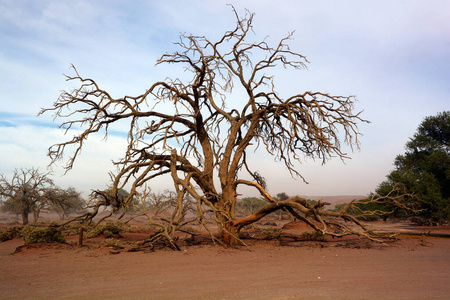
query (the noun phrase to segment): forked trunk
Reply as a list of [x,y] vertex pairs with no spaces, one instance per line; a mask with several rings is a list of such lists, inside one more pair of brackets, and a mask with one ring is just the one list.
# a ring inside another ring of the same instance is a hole
[[239,233],[240,229],[234,225],[235,217],[235,213],[236,191],[232,186],[228,185],[224,185],[222,188],[222,196],[217,204],[216,208],[220,211],[226,214],[221,213],[217,215],[219,221],[218,228],[218,232],[219,240],[226,245],[231,246],[237,246],[241,245],[239,238]]

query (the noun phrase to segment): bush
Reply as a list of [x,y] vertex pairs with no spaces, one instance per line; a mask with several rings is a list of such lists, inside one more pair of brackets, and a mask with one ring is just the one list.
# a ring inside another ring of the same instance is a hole
[[263,234],[271,237],[279,235],[280,231],[279,229],[274,228],[270,227],[270,228],[261,229],[261,233]]
[[326,241],[326,237],[320,232],[316,231],[306,231],[301,234],[301,239],[308,241]]
[[103,243],[104,246],[107,247],[112,247],[114,250],[121,249],[125,248],[120,242],[119,240],[112,238],[107,238]]
[[78,235],[79,233],[79,229],[81,226],[81,224],[66,224],[68,225],[64,225],[61,229],[61,233],[65,236],[71,236]]
[[12,226],[14,227],[0,228],[0,242],[4,242],[5,241],[10,240],[16,237],[21,237],[22,235],[22,230],[24,226]]
[[22,232],[22,236],[25,245],[36,243],[52,243],[50,242],[66,243],[66,240],[59,227],[50,226],[46,227],[36,227],[27,225],[23,228]]
[[109,230],[105,230],[104,229],[103,234],[105,238],[111,238],[113,237],[113,233]]
[[7,240],[11,240],[13,237],[12,231],[8,230],[8,228],[0,228],[0,242],[7,241]]
[[114,222],[109,221],[102,225],[99,225],[93,228],[87,233],[87,237],[90,238],[96,237],[102,234],[106,237],[111,237],[115,234],[117,235],[126,230],[126,226],[121,222],[118,221]]

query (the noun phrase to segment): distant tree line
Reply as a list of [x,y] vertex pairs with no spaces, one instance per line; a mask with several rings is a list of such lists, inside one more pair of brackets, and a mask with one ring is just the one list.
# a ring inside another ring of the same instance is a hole
[[23,225],[29,224],[29,214],[33,214],[33,221],[37,222],[42,211],[45,210],[57,213],[61,219],[66,219],[71,213],[81,212],[84,206],[84,202],[80,194],[75,188],[71,187],[64,189],[59,187],[54,184],[53,180],[49,178],[50,173],[42,173],[37,168],[25,169],[16,169],[10,181],[2,174],[0,174],[0,186],[1,210],[4,212],[10,212],[21,216]]
[[[263,208],[266,202],[262,198],[256,197],[245,197],[237,201],[237,212],[244,214],[251,214],[255,213],[262,208]],[[278,201],[285,201],[291,197],[284,192],[282,192],[272,197]],[[290,216],[282,210],[280,210],[279,215],[279,219],[283,219],[283,216],[288,217]],[[305,201],[312,205],[316,205],[318,201],[309,199],[305,199]]]

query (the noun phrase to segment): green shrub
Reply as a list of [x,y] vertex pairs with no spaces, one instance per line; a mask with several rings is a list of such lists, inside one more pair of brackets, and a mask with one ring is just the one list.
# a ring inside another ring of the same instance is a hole
[[21,226],[14,226],[10,227],[0,228],[0,242],[10,240],[16,237],[21,237],[22,235],[22,230],[24,226],[20,225]]
[[89,238],[97,237],[98,236],[102,234],[106,237],[111,237],[115,234],[119,234],[122,232],[126,231],[126,227],[123,223],[118,221],[114,222],[109,221],[104,224],[100,225],[99,225],[95,227],[88,231],[87,236]]
[[78,235],[79,233],[79,229],[81,226],[81,224],[67,224],[61,228],[61,233],[65,236],[71,236]]
[[260,230],[262,234],[270,236],[275,236],[279,235],[280,231],[281,230],[272,227],[268,227],[270,228],[260,229]]
[[126,225],[119,221],[113,222],[108,221],[107,223],[103,225],[103,231],[107,230],[113,233],[114,234],[120,234],[120,233],[125,231],[126,229]]
[[109,230],[105,230],[104,229],[103,234],[105,238],[111,238],[113,237],[113,233]]
[[116,250],[125,248],[120,242],[119,240],[112,238],[107,238],[103,243],[104,246],[107,247],[111,247]]
[[13,237],[12,231],[8,230],[8,228],[0,228],[0,242],[7,241],[7,240],[11,240]]
[[22,236],[25,245],[36,243],[48,243],[53,242],[66,243],[66,240],[59,227],[52,226],[44,227],[36,227],[27,225],[23,228],[22,232]]

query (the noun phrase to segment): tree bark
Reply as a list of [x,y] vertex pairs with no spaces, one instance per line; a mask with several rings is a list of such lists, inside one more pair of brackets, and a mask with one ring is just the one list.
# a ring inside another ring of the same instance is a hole
[[218,210],[217,217],[219,221],[218,226],[219,240],[224,244],[230,246],[238,246],[242,244],[239,240],[239,235],[240,227],[236,226],[235,221],[236,221],[235,216],[236,190],[233,185],[226,184],[222,186],[222,196],[216,205],[216,209]]
[[241,244],[239,240],[239,227],[235,226],[229,222],[225,222],[222,227],[219,224],[219,240],[226,245],[235,247],[236,246],[240,246]]
[[39,218],[40,213],[40,209],[35,209],[37,210],[33,211],[33,223],[37,223]]
[[29,222],[28,217],[28,212],[23,211],[21,212],[22,220],[22,224],[24,225],[28,225]]

